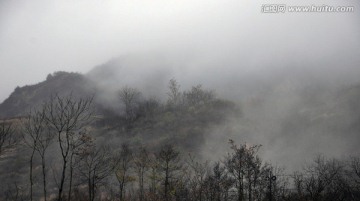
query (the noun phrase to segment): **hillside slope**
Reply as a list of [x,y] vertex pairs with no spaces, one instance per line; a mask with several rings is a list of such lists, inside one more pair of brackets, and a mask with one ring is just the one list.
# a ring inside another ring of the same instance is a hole
[[17,87],[14,91],[4,102],[0,104],[0,118],[7,118],[26,115],[29,111],[29,110],[45,101],[52,95],[59,94],[59,95],[68,94],[72,93],[75,97],[76,96],[90,95],[94,93],[94,84],[88,79],[84,76],[78,73],[58,72],[52,73],[54,74],[49,74],[46,80],[34,85],[30,85],[22,87]]

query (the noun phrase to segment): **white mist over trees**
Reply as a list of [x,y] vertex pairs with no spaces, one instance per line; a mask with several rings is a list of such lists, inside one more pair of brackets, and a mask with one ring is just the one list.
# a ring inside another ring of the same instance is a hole
[[333,6],[354,6],[354,13],[262,13],[262,7],[273,2],[238,0],[120,0],[81,0],[75,1],[61,0],[0,1],[0,177],[0,200],[155,200],[230,200],[359,200],[360,108],[360,22],[359,1],[323,0],[286,1],[274,2],[288,6],[328,5]]
[[[27,165],[16,171],[17,176],[11,179],[6,179],[8,185],[0,194],[7,200],[37,199],[51,200],[119,200],[125,201],[134,200],[157,200],[161,201],[182,200],[224,201],[287,200],[357,200],[359,193],[359,156],[350,156],[342,160],[322,155],[312,156],[313,161],[294,172],[281,166],[275,165],[263,159],[268,147],[259,144],[243,143],[228,139],[227,149],[207,159],[199,150],[214,134],[207,132],[213,128],[232,124],[232,119],[242,120],[240,109],[230,101],[219,98],[213,90],[204,89],[200,84],[183,91],[175,79],[170,79],[168,86],[168,98],[164,101],[155,101],[156,97],[137,99],[136,107],[132,107],[131,127],[129,124],[129,115],[125,106],[122,113],[110,113],[95,101],[96,97],[86,98],[76,97],[71,94],[66,96],[51,96],[25,117],[13,120],[4,126],[4,131],[12,132],[15,139],[18,134],[22,134],[23,138],[12,145],[14,156],[7,155],[5,158],[17,157],[25,151],[22,159]],[[141,92],[134,88],[126,87],[122,90],[131,97],[130,104],[135,96],[141,97]],[[238,138],[247,137],[241,133],[237,133]],[[230,136],[223,133],[222,139]],[[120,106],[126,103],[119,101]]]

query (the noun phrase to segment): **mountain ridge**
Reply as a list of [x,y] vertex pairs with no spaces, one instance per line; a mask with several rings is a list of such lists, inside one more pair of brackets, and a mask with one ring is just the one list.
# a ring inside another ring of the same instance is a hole
[[62,71],[58,71],[54,73],[47,76],[46,80],[33,85],[26,85],[22,87],[16,87],[9,97],[4,100],[0,105],[0,118],[7,118],[26,115],[30,110],[49,98],[50,96],[55,94],[62,95],[71,93],[77,96],[85,95],[89,95],[93,93],[94,87],[93,83],[87,78],[83,75],[79,73],[67,72]]

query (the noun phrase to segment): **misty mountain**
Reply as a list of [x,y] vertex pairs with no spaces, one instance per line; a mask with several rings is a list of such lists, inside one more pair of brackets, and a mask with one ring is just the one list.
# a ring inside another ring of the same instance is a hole
[[25,115],[33,108],[39,105],[46,100],[52,95],[58,94],[59,95],[69,94],[71,93],[75,96],[79,97],[84,96],[91,96],[92,93],[94,93],[94,84],[87,78],[83,75],[78,73],[56,72],[47,76],[46,80],[34,85],[28,85],[21,87],[17,87],[13,92],[0,106],[0,117],[5,118],[21,116]]
[[[277,161],[295,168],[302,163],[299,159],[310,157],[315,153],[319,152],[338,157],[348,153],[359,154],[358,146],[360,129],[360,110],[359,106],[360,94],[360,86],[356,82],[352,84],[319,80],[317,76],[308,72],[295,71],[291,72],[282,71],[272,72],[272,76],[245,73],[239,77],[238,82],[234,79],[224,79],[220,81],[211,82],[204,77],[213,77],[224,75],[217,72],[195,72],[190,75],[186,74],[172,63],[165,59],[160,63],[158,58],[144,58],[133,56],[117,58],[94,68],[86,74],[59,72],[49,75],[46,80],[35,85],[19,87],[0,105],[0,117],[5,118],[24,115],[29,110],[48,98],[52,94],[56,93],[63,95],[71,93],[77,96],[94,96],[95,107],[105,117],[98,122],[98,135],[104,142],[115,137],[123,136],[133,142],[150,142],[154,144],[165,142],[177,142],[191,149],[195,147],[203,148],[202,153],[212,153],[208,158],[217,158],[225,151],[221,148],[226,146],[228,139],[261,144],[267,147],[267,152],[263,153],[265,159]],[[197,84],[202,84],[207,89],[215,89],[216,101],[202,109],[190,107],[179,113],[166,109],[159,110],[150,119],[146,114],[146,105],[155,100],[162,104],[166,103],[168,87],[168,81],[172,78],[177,78],[182,91],[189,92]],[[133,126],[136,129],[124,130],[124,106],[119,99],[119,90],[126,86],[134,88],[141,92],[141,111]],[[234,115],[235,108],[240,108],[242,115]],[[195,136],[196,140],[188,141]],[[109,143],[117,143],[116,139]],[[221,121],[216,120],[217,115]]]
[[[241,116],[241,111],[235,103],[218,96],[214,91],[200,85],[196,85],[186,89],[178,89],[180,94],[178,106],[170,106],[167,91],[169,81],[165,78],[159,79],[161,73],[154,71],[148,76],[132,68],[136,65],[143,66],[144,62],[140,59],[136,62],[132,59],[115,59],[96,67],[87,74],[60,72],[49,74],[46,80],[34,85],[19,87],[0,105],[0,118],[12,118],[26,115],[32,109],[40,106],[52,96],[66,96],[70,94],[74,97],[94,97],[93,102],[94,109],[99,117],[93,126],[97,128],[92,132],[101,141],[105,141],[109,144],[116,143],[120,141],[128,141],[155,145],[159,144],[176,142],[188,149],[200,148],[210,129],[224,123],[230,117]],[[126,86],[139,92],[134,108],[135,112],[130,123],[128,120],[125,107],[119,95]],[[125,80],[134,77],[139,78],[137,83],[130,83]]]

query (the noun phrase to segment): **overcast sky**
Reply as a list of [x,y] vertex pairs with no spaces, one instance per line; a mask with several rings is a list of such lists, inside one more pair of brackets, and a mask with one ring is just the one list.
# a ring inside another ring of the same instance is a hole
[[[190,71],[202,72],[211,63],[231,63],[233,67],[225,70],[232,71],[253,70],[268,71],[270,67],[277,66],[288,67],[295,63],[299,65],[311,62],[319,68],[339,72],[350,72],[359,67],[360,49],[360,35],[359,0],[336,1],[332,0],[304,1],[287,0],[283,1],[233,0],[61,0],[57,1],[45,0],[20,1],[16,0],[0,0],[0,102],[4,100],[16,87],[39,82],[45,79],[47,74],[59,70],[81,72],[86,72],[96,65],[104,63],[113,57],[129,54],[160,52],[165,55],[179,55],[190,54],[197,65],[192,65]],[[261,4],[284,3],[288,5],[325,5],[355,6],[355,13],[287,13],[269,14],[261,13]]]

